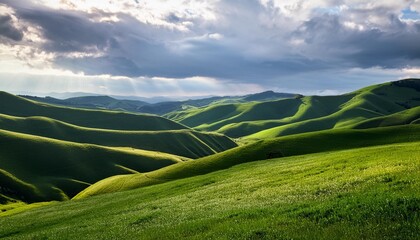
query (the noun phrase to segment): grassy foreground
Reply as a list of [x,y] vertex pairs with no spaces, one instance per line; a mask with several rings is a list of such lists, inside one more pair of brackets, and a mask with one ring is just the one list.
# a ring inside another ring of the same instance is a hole
[[0,218],[0,238],[15,239],[176,239],[184,238],[197,239],[391,239],[420,239],[420,142],[381,146],[282,158],[242,164],[228,169],[208,174],[129,191],[102,195],[75,201],[69,201],[29,210],[15,215]]

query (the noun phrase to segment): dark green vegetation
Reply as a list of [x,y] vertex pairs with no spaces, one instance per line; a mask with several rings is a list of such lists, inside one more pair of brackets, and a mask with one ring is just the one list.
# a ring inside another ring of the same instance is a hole
[[0,218],[0,236],[9,239],[39,239],[43,238],[80,239],[179,239],[183,238],[202,239],[380,239],[418,239],[420,235],[420,143],[406,143],[375,147],[281,158],[242,164],[229,169],[208,174],[129,191],[103,195],[75,201],[52,204],[7,217]]
[[243,163],[274,158],[293,156],[314,153],[333,151],[396,143],[413,142],[420,141],[420,125],[409,125],[396,127],[379,128],[364,130],[354,130],[348,129],[330,130],[313,133],[307,133],[265,140],[260,141],[196,160],[172,165],[152,172],[141,174],[134,174],[110,177],[92,185],[77,195],[76,198],[81,198],[89,196],[112,192],[127,190],[174,180],[208,173],[219,170],[225,169]]
[[[408,79],[399,81],[372,86],[347,94],[336,96],[313,96],[299,97],[274,101],[211,105],[207,107],[191,109],[170,113],[164,116],[195,129],[220,132],[232,137],[245,137],[249,139],[261,139],[328,129],[345,128],[350,128],[361,122],[371,119],[383,117],[415,107],[420,106],[420,79]],[[412,116],[406,116],[407,119],[414,119],[417,115]],[[418,114],[413,111],[409,114]]]
[[242,96],[236,96],[212,97],[200,99],[180,101],[174,101],[160,102],[152,104],[143,101],[131,100],[125,100],[117,99],[107,96],[95,96],[75,97],[62,100],[50,97],[40,98],[42,97],[22,96],[28,99],[46,103],[71,107],[83,108],[100,109],[116,110],[132,112],[149,113],[161,115],[174,111],[177,111],[189,108],[193,108],[206,106],[214,104],[227,103],[234,103],[254,101],[266,101],[293,97],[297,94],[282,93],[278,93],[271,91],[264,92]]

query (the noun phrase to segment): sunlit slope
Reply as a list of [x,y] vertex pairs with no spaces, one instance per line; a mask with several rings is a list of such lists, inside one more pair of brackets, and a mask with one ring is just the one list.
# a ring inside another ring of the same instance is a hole
[[221,171],[135,190],[103,195],[76,201],[69,201],[31,210],[21,214],[0,218],[0,237],[7,237],[11,239],[36,239],[57,236],[70,239],[113,239],[117,238],[136,239],[329,239],[420,239],[420,217],[419,213],[420,197],[420,143],[407,143],[282,158],[243,164]]
[[353,98],[342,105],[340,110],[326,116],[293,123],[265,130],[259,132],[245,137],[250,139],[269,138],[313,131],[336,128],[345,128],[369,119],[385,116],[418,106],[420,106],[420,80],[404,80],[400,81],[382,84],[373,86],[356,91]]
[[350,127],[353,128],[359,129],[368,128],[381,127],[401,125],[408,124],[419,124],[420,122],[420,107],[415,107],[410,109],[399,112],[394,114],[388,115],[381,117],[374,118],[363,121],[352,126]]
[[86,189],[77,195],[76,198],[83,198],[89,196],[112,192],[132,189],[164,182],[208,173],[219,170],[228,168],[242,163],[273,158],[307,154],[312,153],[331,151],[354,148],[395,143],[410,142],[420,141],[420,125],[409,125],[405,126],[360,130],[341,129],[302,134],[260,141],[196,160],[183,163],[179,163],[145,174],[138,174],[115,176],[102,180]]
[[188,159],[168,154],[128,148],[113,148],[87,144],[81,144],[0,130],[0,194],[10,198],[29,202],[51,200],[62,200],[70,198],[83,189],[95,182],[104,178],[118,174],[122,174],[151,171]]
[[240,104],[225,104],[170,113],[164,116],[196,129],[216,131],[232,137],[267,138],[335,128],[345,128],[366,120],[384,116],[406,110],[413,107],[420,106],[420,79],[408,79],[399,81],[376,85],[347,94],[336,96],[311,96],[267,102],[259,102]]
[[12,95],[4,92],[0,92],[0,113],[9,115],[22,117],[37,116],[43,116],[62,121],[80,126],[95,128],[122,130],[170,130],[185,129],[186,127],[164,118],[151,115],[132,114],[123,112],[104,111],[98,110],[92,110],[72,108],[55,106],[36,102]]
[[188,129],[174,130],[148,131],[129,131],[100,129],[81,127],[52,119],[44,117],[16,117],[0,114],[0,129],[58,139],[68,141],[83,143],[89,143],[107,146],[122,147],[132,147],[147,150],[164,152],[181,156],[192,158],[202,157],[226,150],[236,146],[234,142],[228,138],[220,134],[214,133],[203,133]]

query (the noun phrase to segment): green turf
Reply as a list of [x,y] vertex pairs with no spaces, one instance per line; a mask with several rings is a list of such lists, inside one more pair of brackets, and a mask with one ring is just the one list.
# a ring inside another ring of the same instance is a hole
[[83,143],[88,143],[106,146],[119,147],[129,147],[147,150],[164,152],[181,156],[192,158],[202,157],[226,150],[236,146],[234,142],[228,138],[220,134],[214,133],[203,133],[188,129],[174,130],[148,131],[128,131],[104,129],[100,129],[81,127],[52,119],[44,117],[16,117],[0,114],[0,129],[52,138],[62,140]]
[[242,164],[222,171],[129,191],[103,195],[80,200],[63,202],[29,210],[22,213],[0,218],[0,236],[9,239],[165,239],[362,239],[420,239],[420,144],[417,142],[373,147],[289,157]]
[[70,198],[91,184],[104,178],[119,174],[146,172],[158,169],[180,161],[185,161],[189,159],[169,154],[128,148],[114,148],[88,144],[82,144],[57,140],[48,138],[0,130],[0,194],[13,199],[28,202],[56,200],[64,200]]
[[146,174],[135,174],[115,176],[102,180],[96,183],[79,193],[75,198],[82,198],[94,195],[137,188],[156,184],[164,182],[208,173],[219,170],[228,168],[238,164],[270,158],[282,157],[354,148],[395,143],[420,141],[420,125],[403,126],[361,130],[342,129],[340,130],[330,130],[319,132],[302,134],[260,141],[196,160],[182,163],[178,163]]
[[62,107],[40,103],[12,95],[4,92],[0,92],[0,113],[9,115],[23,117],[42,116],[58,120],[80,126],[95,128],[121,130],[171,130],[184,129],[187,127],[164,118],[152,115],[138,114],[132,114],[123,112],[92,110]]

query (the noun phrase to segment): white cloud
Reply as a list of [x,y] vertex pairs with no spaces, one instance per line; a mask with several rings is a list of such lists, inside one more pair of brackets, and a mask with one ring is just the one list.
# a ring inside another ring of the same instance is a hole
[[[52,8],[64,10],[71,10],[82,11],[88,13],[94,13],[98,11],[101,11],[105,13],[118,14],[124,13],[134,17],[141,22],[164,27],[181,31],[189,31],[189,27],[193,22],[190,20],[195,20],[212,21],[216,19],[212,2],[206,1],[180,0],[162,0],[144,1],[124,0],[112,1],[108,0],[104,1],[100,0],[37,0],[38,3]],[[118,15],[111,15],[110,17],[100,18],[99,21],[119,21]],[[190,21],[176,22],[170,21],[169,16],[181,19],[186,19]]]

